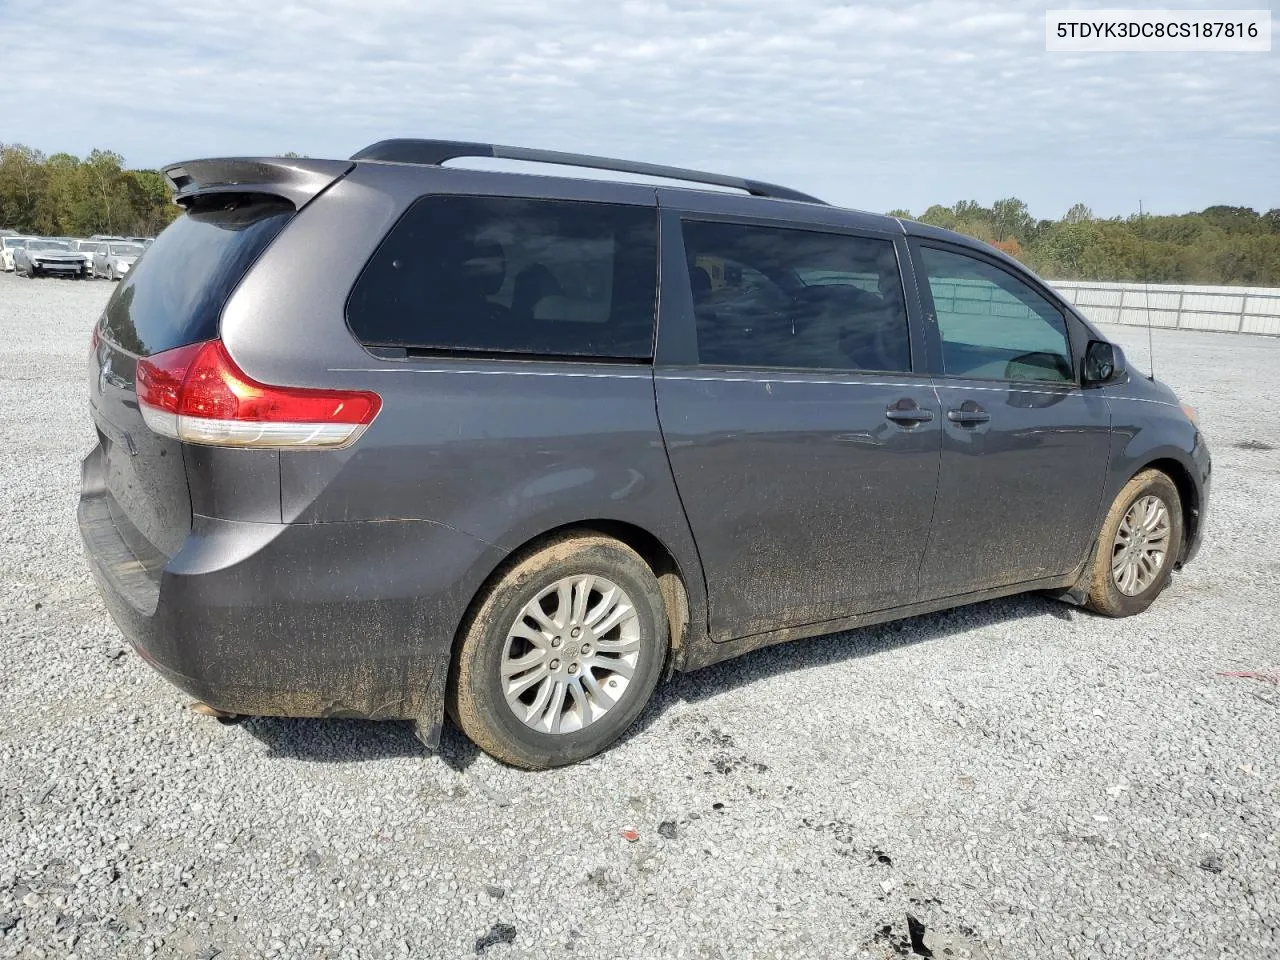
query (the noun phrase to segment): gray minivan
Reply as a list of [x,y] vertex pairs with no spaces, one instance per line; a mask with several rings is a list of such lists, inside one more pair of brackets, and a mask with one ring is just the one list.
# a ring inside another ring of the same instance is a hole
[[[94,328],[89,373],[97,444],[84,461],[79,520],[93,572],[113,618],[144,659],[213,714],[411,718],[425,743],[436,743],[445,711],[482,749],[511,764],[540,769],[589,757],[612,742],[636,719],[664,671],[695,669],[762,646],[1036,589],[1116,617],[1142,612],[1198,549],[1204,527],[1211,459],[1193,414],[1166,386],[1127,370],[1121,351],[1022,265],[978,241],[918,223],[837,208],[783,187],[696,171],[485,144],[393,139],[342,161],[273,158],[200,160],[166,168],[184,212],[121,282]],[[461,157],[501,157],[658,176],[716,190],[445,167]]]

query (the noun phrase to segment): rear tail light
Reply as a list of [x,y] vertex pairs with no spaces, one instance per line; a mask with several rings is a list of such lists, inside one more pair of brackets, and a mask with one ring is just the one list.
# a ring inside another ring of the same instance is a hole
[[173,349],[138,361],[136,376],[137,397],[143,418],[153,432],[187,442],[223,446],[284,449],[341,448],[354,442],[379,413],[382,399],[373,392],[269,386],[252,380],[238,368],[219,339]]

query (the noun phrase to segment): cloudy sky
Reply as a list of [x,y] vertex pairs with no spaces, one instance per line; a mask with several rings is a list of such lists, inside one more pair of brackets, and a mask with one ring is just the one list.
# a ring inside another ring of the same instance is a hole
[[[153,166],[196,156],[296,151],[313,156],[346,156],[367,143],[393,135],[472,139],[611,155],[710,169],[784,183],[840,204],[874,210],[1019,196],[1041,217],[1057,217],[1078,200],[1105,216],[1135,211],[1178,212],[1218,203],[1280,208],[1280,54],[1049,54],[1044,49],[1044,9],[1077,5],[1066,2],[829,2],[825,0],[348,0],[127,0],[0,0],[0,141],[82,154],[94,147],[115,149],[133,166]],[[1197,8],[1264,5],[1194,0]]]

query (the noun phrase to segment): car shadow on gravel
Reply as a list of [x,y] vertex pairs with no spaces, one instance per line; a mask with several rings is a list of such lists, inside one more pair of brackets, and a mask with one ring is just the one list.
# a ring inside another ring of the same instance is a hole
[[417,739],[409,722],[342,719],[309,719],[266,717],[253,717],[243,721],[239,727],[268,747],[268,757],[284,758],[323,763],[346,763],[428,755],[428,751]]
[[[985,626],[1020,619],[1047,616],[1068,620],[1083,614],[1067,604],[1036,594],[1025,594],[901,620],[759,649],[743,656],[687,674],[678,674],[659,686],[638,721],[621,737],[620,744],[644,732],[676,703],[706,701],[729,690],[800,669],[866,657],[915,644],[940,640]],[[335,719],[297,719],[263,717],[244,720],[241,729],[268,746],[269,756],[321,763],[349,763],[400,758],[435,756],[455,771],[464,772],[480,754],[477,748],[449,722],[444,726],[439,747],[434,752],[421,745],[409,722]]]
[[686,674],[675,674],[668,683],[660,684],[646,710],[619,742],[623,743],[647,729],[676,703],[706,701],[733,689],[793,671],[871,656],[895,649],[938,640],[988,626],[1016,620],[1050,616],[1068,622],[1088,614],[1071,605],[1041,594],[1029,593],[959,607],[882,624],[863,627],[758,649],[742,656]]

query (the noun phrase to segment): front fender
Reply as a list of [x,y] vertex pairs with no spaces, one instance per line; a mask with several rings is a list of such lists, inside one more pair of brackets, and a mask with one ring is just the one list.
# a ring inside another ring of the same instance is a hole
[[1103,518],[1124,485],[1140,471],[1154,464],[1171,474],[1183,498],[1186,533],[1180,565],[1190,561],[1198,551],[1204,534],[1211,469],[1211,457],[1204,436],[1175,400],[1125,394],[1109,397],[1113,419],[1110,465],[1105,493],[1096,525],[1100,529]]

